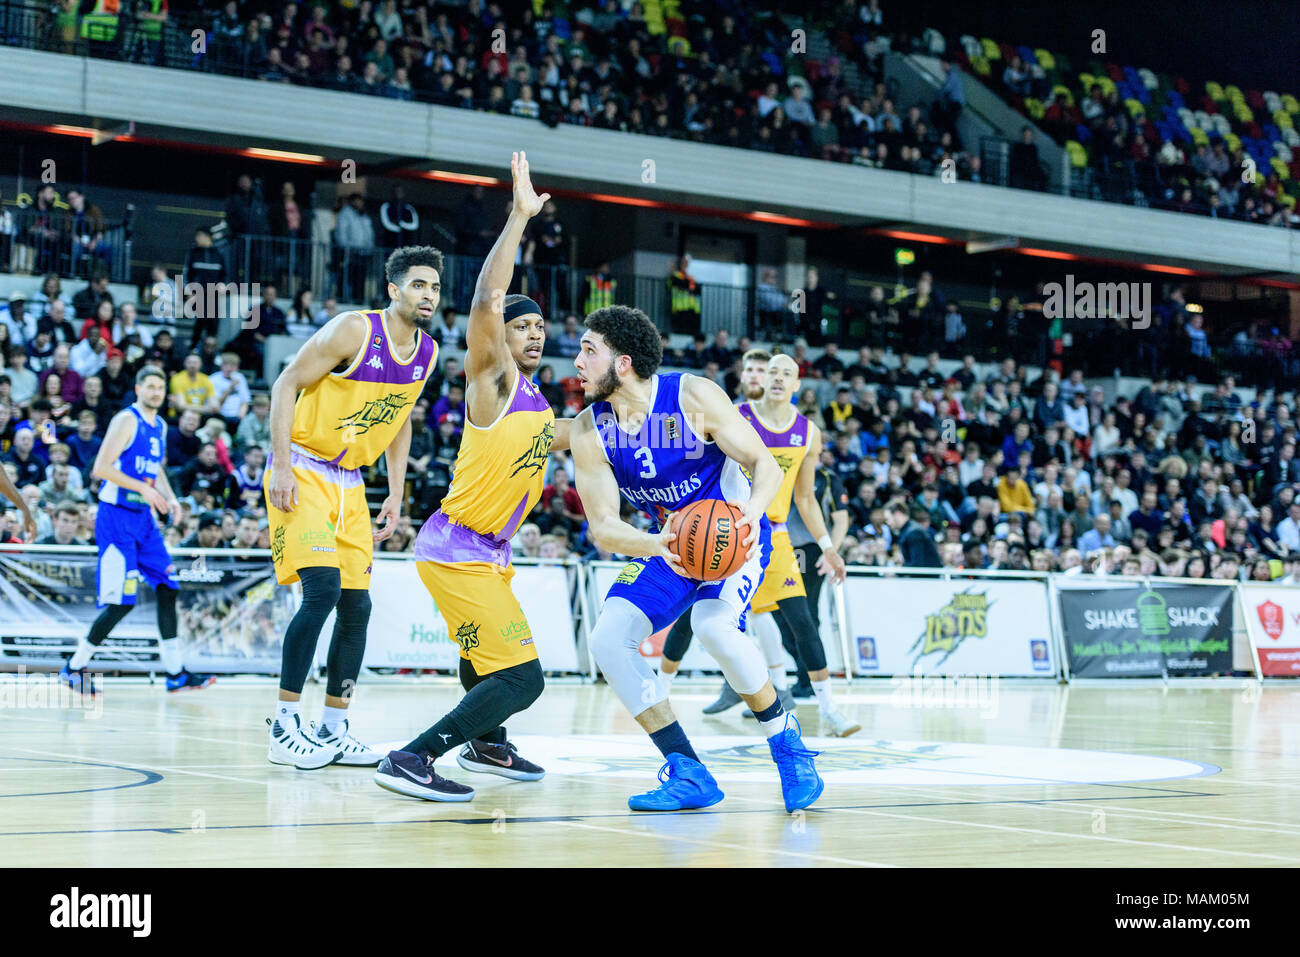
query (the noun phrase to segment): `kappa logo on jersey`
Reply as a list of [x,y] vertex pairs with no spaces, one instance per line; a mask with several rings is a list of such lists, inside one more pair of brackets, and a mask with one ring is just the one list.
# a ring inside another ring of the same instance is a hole
[[372,355],[369,359],[367,363],[370,367],[380,370],[384,369],[384,364],[378,355]]
[[480,627],[478,623],[470,621],[462,624],[458,629],[455,639],[460,645],[462,650],[466,651],[479,646],[478,633]]
[[368,401],[361,409],[349,415],[340,418],[340,424],[336,426],[336,430],[355,429],[354,435],[367,432],[372,426],[391,424],[403,408],[411,402],[408,398],[399,393],[391,393],[381,398]]
[[528,474],[535,474],[545,466],[554,436],[554,422],[548,422],[543,430],[533,438],[533,442],[529,448],[510,464],[514,467],[509,477],[513,477],[523,471],[528,469]]

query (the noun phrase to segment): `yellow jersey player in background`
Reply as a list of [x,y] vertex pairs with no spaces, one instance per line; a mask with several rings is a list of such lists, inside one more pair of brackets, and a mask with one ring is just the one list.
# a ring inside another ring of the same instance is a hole
[[466,694],[454,709],[400,750],[389,753],[375,773],[375,782],[384,789],[433,801],[469,801],[474,790],[435,773],[434,761],[457,748],[460,767],[521,780],[540,780],[544,770],[520,756],[506,737],[503,721],[530,706],[543,690],[543,674],[528,623],[512,590],[511,538],[541,496],[549,451],[568,448],[568,421],[556,423],[550,407],[532,381],[545,345],[545,328],[539,305],[523,295],[504,295],[512,279],[514,259],[527,221],[539,212],[550,194],[537,195],[532,187],[525,153],[512,154],[513,206],[504,229],[485,262],[476,285],[466,335],[467,416],[452,483],[439,511],[423,522],[414,548],[419,573],[446,622],[449,636],[460,644],[460,678]]
[[[271,726],[269,761],[308,770],[336,763],[374,767],[382,756],[351,736],[346,715],[363,659],[371,604],[369,593],[373,544],[390,536],[401,513],[411,432],[409,415],[437,361],[437,345],[427,332],[440,298],[443,255],[431,246],[397,249],[385,263],[390,305],[380,312],[345,312],[334,317],[305,343],[273,385],[270,421],[272,452],[264,474],[273,561],[280,584],[302,581],[302,601],[284,636],[279,701]],[[338,612],[328,654],[325,705],[314,736],[303,727],[299,711],[302,691],[324,622],[332,610]],[[389,494],[382,505],[373,534],[361,471],[382,454],[386,457]]]

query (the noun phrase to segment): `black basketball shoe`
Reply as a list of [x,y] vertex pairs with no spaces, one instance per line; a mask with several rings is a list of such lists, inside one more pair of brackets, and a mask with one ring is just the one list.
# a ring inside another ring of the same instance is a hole
[[545,774],[544,769],[519,755],[515,746],[511,741],[503,745],[475,739],[469,742],[457,757],[458,765],[469,771],[495,774],[515,780],[528,781],[540,780]]
[[442,777],[436,773],[432,760],[426,760],[415,754],[403,751],[392,751],[381,760],[373,778],[377,785],[393,792],[426,800],[445,802],[468,802],[474,797],[473,789]]

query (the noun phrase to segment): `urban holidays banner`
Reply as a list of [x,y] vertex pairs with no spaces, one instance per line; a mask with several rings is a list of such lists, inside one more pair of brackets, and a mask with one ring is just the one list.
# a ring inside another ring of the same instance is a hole
[[[214,673],[279,673],[281,637],[297,606],[291,589],[277,588],[269,555],[177,552],[173,553],[181,586],[178,601],[178,634],[182,641],[186,666],[195,671]],[[63,550],[0,551],[0,670],[60,668],[99,613],[96,603],[96,551],[92,548]],[[135,609],[115,628],[93,660],[93,670],[143,673],[159,671],[157,613],[152,589],[140,587]]]
[[1234,587],[1159,585],[1152,588],[1139,582],[1129,586],[1086,588],[1061,587],[1059,591],[1065,646],[1071,677],[1098,678],[1223,675],[1231,672]]

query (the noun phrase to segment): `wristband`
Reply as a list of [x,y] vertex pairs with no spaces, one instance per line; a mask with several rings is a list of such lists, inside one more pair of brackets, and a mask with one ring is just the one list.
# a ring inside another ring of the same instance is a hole
[[817,544],[825,551],[833,548],[833,542],[831,536],[828,534],[824,534],[817,540]]

